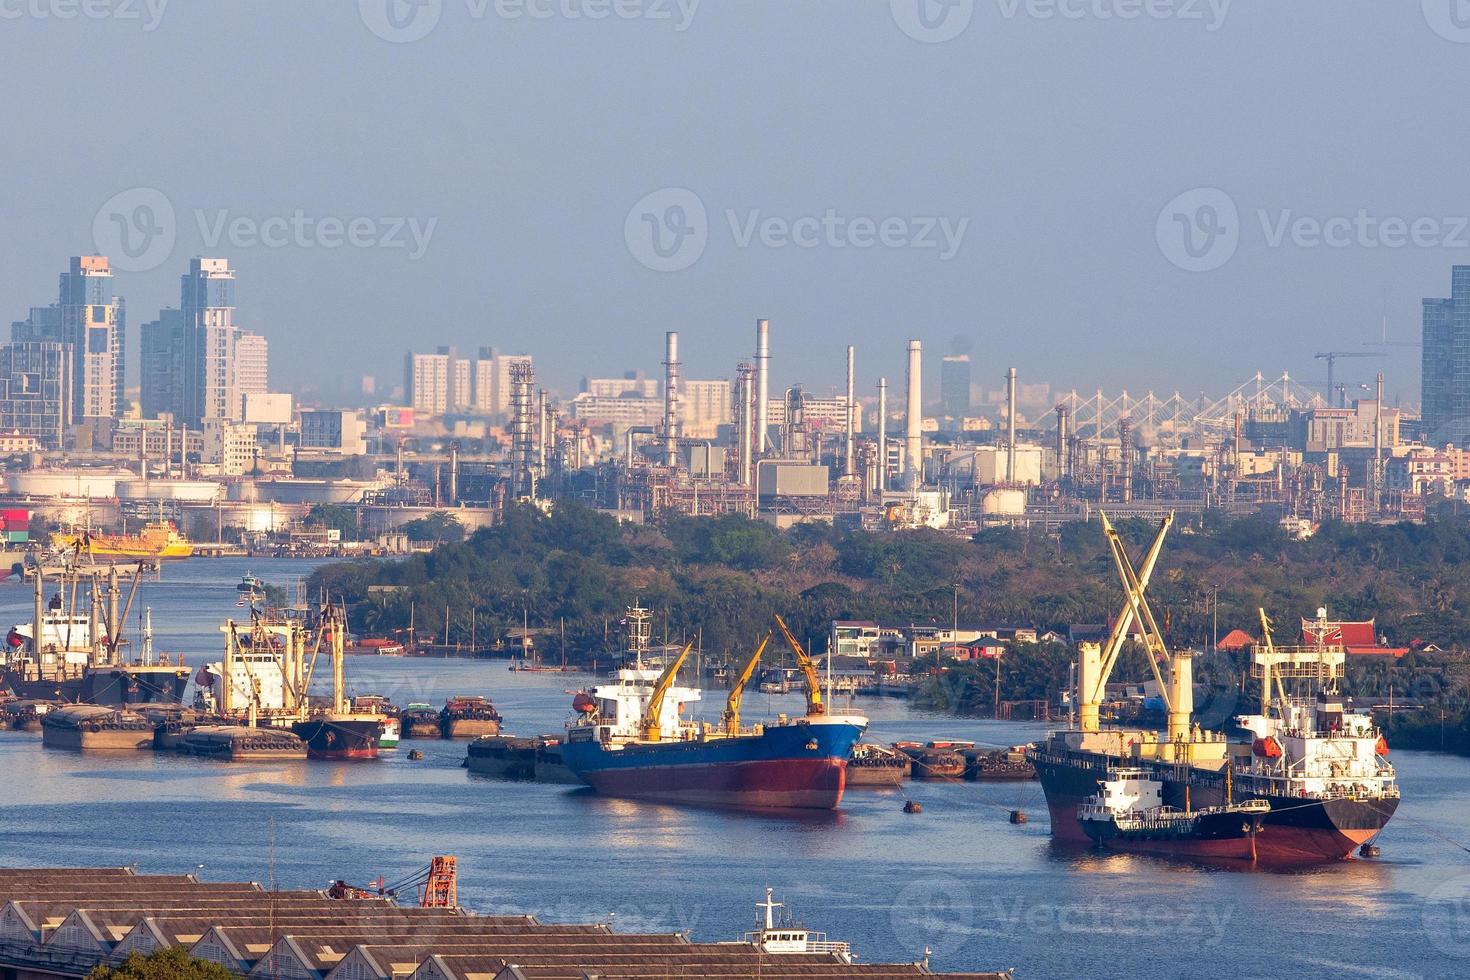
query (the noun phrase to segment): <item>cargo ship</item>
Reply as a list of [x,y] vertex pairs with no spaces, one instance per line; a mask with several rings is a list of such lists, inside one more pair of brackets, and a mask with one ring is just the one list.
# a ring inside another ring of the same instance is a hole
[[1099,782],[1099,792],[1079,806],[1078,821],[1085,835],[1100,846],[1115,850],[1214,859],[1257,860],[1257,839],[1271,804],[1260,798],[1196,810],[1180,810],[1163,804],[1161,782],[1142,769],[1113,769],[1107,779]]
[[[1348,712],[1336,688],[1344,673],[1345,651],[1341,645],[1319,643],[1298,647],[1276,647],[1271,641],[1268,622],[1263,611],[1264,641],[1252,649],[1250,677],[1260,684],[1260,713],[1236,719],[1248,736],[1240,740],[1203,730],[1193,722],[1193,653],[1169,650],[1144,594],[1173,516],[1164,519],[1141,565],[1135,568],[1115,530],[1104,514],[1103,525],[1127,598],[1105,644],[1085,643],[1079,646],[1075,700],[1078,710],[1075,728],[1054,733],[1026,750],[1046,797],[1053,838],[1088,843],[1078,812],[1114,769],[1137,768],[1161,784],[1161,804],[1181,810],[1231,805],[1235,800],[1263,799],[1270,807],[1256,841],[1259,861],[1283,864],[1309,864],[1351,858],[1355,849],[1370,847],[1400,803],[1395,773],[1385,757],[1387,748],[1369,716]],[[1168,722],[1165,731],[1101,727],[1100,706],[1107,679],[1136,620],[1149,651],[1148,662],[1160,690]]]
[[649,632],[649,611],[636,606],[628,611],[631,665],[617,671],[613,682],[576,695],[572,704],[577,717],[569,724],[561,753],[567,769],[602,794],[655,801],[717,806],[834,809],[843,797],[848,759],[868,720],[862,716],[831,713],[822,695],[815,664],[777,618],[808,679],[808,711],[803,717],[743,728],[739,719],[743,691],[771,637],[767,634],[733,685],[719,724],[684,721],[685,709],[701,700],[701,690],[677,685],[675,679],[693,644],[689,645],[660,672],[643,666]]
[[322,608],[317,625],[320,641],[328,648],[332,670],[332,698],[329,706],[314,710],[308,708],[306,717],[291,724],[291,731],[305,743],[309,759],[370,760],[378,759],[382,736],[386,727],[386,715],[376,710],[359,710],[350,704],[345,694],[344,661],[347,630],[345,612],[329,605]]
[[90,530],[59,532],[53,534],[50,539],[51,547],[59,551],[72,551],[95,558],[152,559],[184,559],[192,556],[195,546],[169,521],[149,522],[137,535],[111,534]]

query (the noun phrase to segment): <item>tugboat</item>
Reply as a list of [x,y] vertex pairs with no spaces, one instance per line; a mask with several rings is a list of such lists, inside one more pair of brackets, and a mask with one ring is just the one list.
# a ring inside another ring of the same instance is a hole
[[237,592],[239,596],[238,605],[253,605],[266,597],[266,584],[261,578],[247,572],[237,586]]
[[[1401,798],[1383,739],[1369,716],[1348,712],[1336,688],[1344,672],[1345,648],[1324,640],[1301,647],[1274,647],[1263,611],[1264,640],[1252,650],[1251,677],[1261,683],[1261,713],[1236,719],[1248,735],[1242,740],[1203,730],[1193,722],[1192,652],[1169,650],[1144,594],[1173,516],[1164,519],[1142,563],[1136,569],[1115,528],[1103,515],[1102,522],[1127,599],[1104,646],[1086,642],[1079,647],[1075,704],[1079,707],[1075,728],[1054,733],[1026,750],[1047,799],[1053,838],[1088,843],[1078,812],[1114,768],[1139,768],[1161,784],[1161,803],[1183,810],[1229,805],[1233,792],[1269,803],[1256,846],[1261,863],[1296,865],[1350,859],[1357,848],[1369,846],[1394,814]],[[1101,702],[1107,679],[1135,622],[1143,635],[1168,718],[1165,731],[1100,726]]]
[[767,953],[776,955],[821,954],[835,955],[844,963],[852,963],[851,945],[846,942],[828,940],[826,933],[808,930],[795,920],[789,911],[779,915],[776,910],[783,908],[783,904],[773,901],[773,889],[767,886],[765,901],[757,904],[756,929],[745,934],[745,941]]
[[1257,860],[1257,840],[1271,805],[1261,798],[1191,811],[1165,806],[1162,799],[1163,784],[1143,769],[1122,768],[1111,770],[1108,779],[1099,781],[1100,792],[1079,807],[1078,817],[1082,830],[1093,842],[1111,849],[1210,858]]
[[683,710],[701,699],[701,690],[675,685],[676,675],[691,650],[691,643],[660,673],[644,667],[649,635],[649,611],[638,606],[628,612],[632,666],[618,670],[614,682],[577,695],[562,754],[566,766],[582,780],[606,795],[669,802],[719,806],[833,809],[841,802],[851,748],[868,725],[865,716],[831,714],[823,697],[815,665],[778,616],[777,621],[807,680],[808,708],[804,717],[746,728],[739,723],[742,694],[771,636],[763,640],[734,684],[719,725],[684,721]]

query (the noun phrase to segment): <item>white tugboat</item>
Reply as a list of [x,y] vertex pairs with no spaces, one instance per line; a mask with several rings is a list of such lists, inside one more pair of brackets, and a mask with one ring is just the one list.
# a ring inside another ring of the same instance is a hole
[[1174,808],[1163,803],[1163,783],[1141,768],[1119,768],[1108,771],[1108,779],[1099,781],[1100,792],[1079,806],[1078,817],[1084,832],[1091,840],[1110,849],[1211,858],[1257,860],[1257,839],[1270,804],[1258,799],[1194,810]]
[[785,909],[784,903],[774,902],[772,887],[765,890],[765,901],[757,904],[757,928],[746,933],[745,941],[769,954],[779,955],[802,954],[834,954],[846,962],[852,962],[851,948],[849,942],[829,941],[826,933],[808,930],[794,920],[789,910],[779,913],[777,909]]

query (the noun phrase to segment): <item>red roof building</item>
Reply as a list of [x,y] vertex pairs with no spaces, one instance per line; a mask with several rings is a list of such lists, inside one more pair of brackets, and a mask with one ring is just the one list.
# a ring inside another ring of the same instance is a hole
[[1408,651],[1408,647],[1391,647],[1380,643],[1376,630],[1376,618],[1365,621],[1333,621],[1302,618],[1303,643],[1309,646],[1342,646],[1349,655],[1402,657]]
[[1234,652],[1245,648],[1255,643],[1254,637],[1240,629],[1233,629],[1216,643],[1216,649]]

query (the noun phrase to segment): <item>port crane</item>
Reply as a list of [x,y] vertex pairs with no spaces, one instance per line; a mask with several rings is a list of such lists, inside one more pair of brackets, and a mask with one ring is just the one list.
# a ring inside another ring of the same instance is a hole
[[753,676],[756,668],[764,652],[772,637],[772,632],[768,631],[733,683],[721,719],[724,730],[731,735],[738,735],[740,731],[740,713],[744,690]]
[[664,670],[658,679],[651,694],[640,725],[644,740],[657,742],[661,739],[661,729],[660,718],[664,701],[668,691],[672,686],[677,675],[693,646],[692,640],[683,649],[680,653]]
[[1329,405],[1335,407],[1346,407],[1336,405],[1337,395],[1337,390],[1335,386],[1335,361],[1340,358],[1371,358],[1385,356],[1381,353],[1357,351],[1328,351],[1314,353],[1314,359],[1325,360],[1327,365],[1327,392]]
[[775,620],[785,640],[795,656],[799,668],[803,674],[807,697],[807,715],[821,715],[826,713],[816,663],[806,651],[790,630],[783,618],[777,613]]

